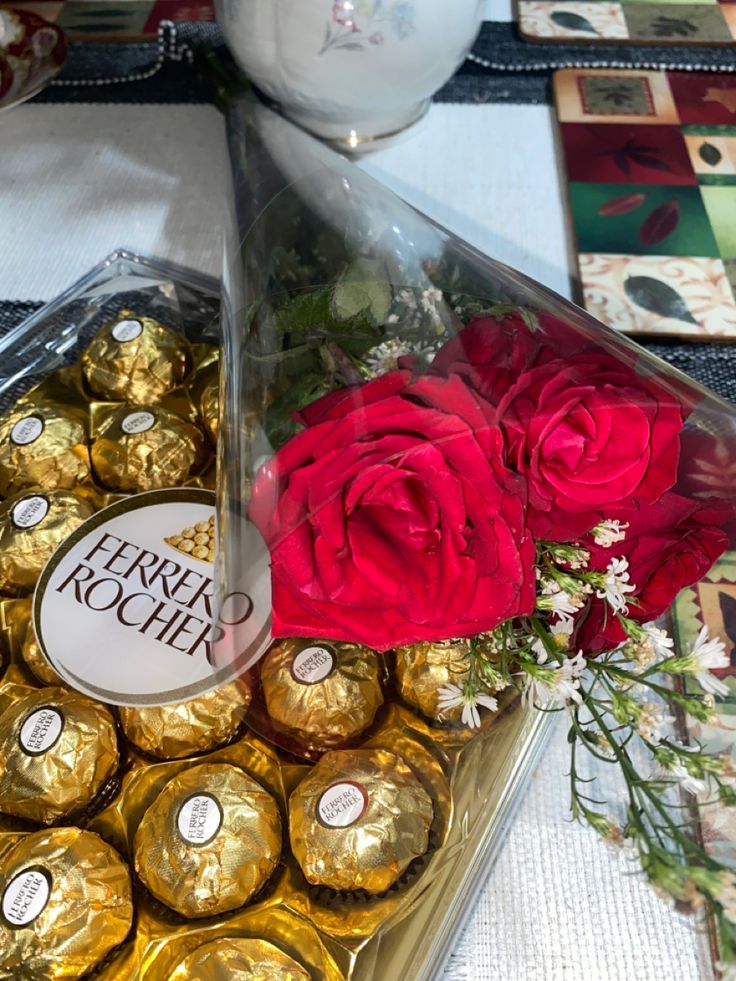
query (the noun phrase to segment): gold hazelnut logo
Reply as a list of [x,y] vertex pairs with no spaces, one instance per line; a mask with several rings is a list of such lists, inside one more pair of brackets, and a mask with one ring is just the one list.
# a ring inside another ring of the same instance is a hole
[[215,533],[215,520],[214,515],[207,521],[202,521],[191,527],[184,528],[179,534],[164,538],[165,543],[177,550],[196,559],[210,563],[214,563]]

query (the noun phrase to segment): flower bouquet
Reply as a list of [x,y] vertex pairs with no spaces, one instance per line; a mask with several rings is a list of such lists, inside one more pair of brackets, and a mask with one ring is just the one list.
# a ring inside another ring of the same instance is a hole
[[[545,713],[565,713],[569,722],[571,810],[611,844],[633,850],[651,884],[678,903],[716,919],[723,961],[736,959],[736,874],[702,847],[691,807],[695,793],[725,808],[736,804],[734,763],[728,753],[711,753],[687,736],[687,719],[707,724],[728,688],[717,672],[730,665],[723,638],[706,622],[689,646],[677,647],[666,617],[679,592],[698,583],[734,542],[736,490],[726,477],[736,449],[736,418],[731,407],[535,283],[478,253],[270,112],[247,99],[232,107],[229,121],[237,219],[229,254],[225,311],[225,419],[220,461],[224,478],[222,578],[231,584],[247,576],[251,556],[243,549],[244,528],[256,528],[270,555],[273,639],[300,638],[313,646],[353,645],[382,657],[393,699],[416,715],[425,734],[441,748],[455,792],[463,776],[495,773],[475,802],[477,825],[495,832],[499,808],[538,743]],[[624,806],[598,801],[585,759],[618,768],[625,784]],[[470,887],[457,870],[490,849],[487,835],[465,843],[446,887],[465,898]],[[309,757],[309,747],[266,726],[255,710],[250,723],[293,752]],[[447,919],[449,902],[421,915]],[[456,798],[457,814],[471,805]]]

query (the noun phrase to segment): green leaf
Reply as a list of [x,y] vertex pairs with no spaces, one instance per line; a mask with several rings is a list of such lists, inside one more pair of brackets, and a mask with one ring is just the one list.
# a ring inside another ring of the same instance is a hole
[[307,330],[319,326],[329,329],[332,319],[330,307],[330,291],[327,287],[317,290],[296,294],[283,306],[278,309],[275,315],[276,326],[284,333],[291,334]]
[[376,324],[382,324],[388,314],[392,300],[392,291],[379,262],[375,260],[359,259],[352,264],[341,277],[335,287],[333,295],[333,308],[335,316],[340,320],[348,320],[362,313],[368,313]]
[[323,374],[312,373],[294,381],[290,386],[269,408],[266,415],[265,428],[268,437],[274,449],[278,449],[301,427],[291,416],[292,412],[309,404],[328,392],[330,387]]

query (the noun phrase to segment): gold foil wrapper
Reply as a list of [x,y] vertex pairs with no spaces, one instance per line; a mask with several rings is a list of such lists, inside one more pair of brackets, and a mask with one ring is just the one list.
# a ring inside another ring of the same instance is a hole
[[409,766],[397,754],[381,749],[360,749],[327,752],[292,794],[289,803],[290,840],[293,853],[308,882],[338,890],[363,890],[372,894],[384,893],[400,878],[411,862],[427,851],[434,810],[432,799]]
[[140,403],[155,402],[184,380],[191,362],[191,353],[188,342],[181,334],[149,317],[142,317],[127,309],[122,309],[116,317],[99,331],[82,355],[81,362],[84,378],[90,390],[96,395],[105,399]]
[[11,496],[28,488],[37,488],[41,490],[70,489],[90,478],[90,463],[86,429],[80,418],[62,408],[45,405],[25,405],[16,407],[0,417],[0,496]]
[[135,835],[134,856],[136,871],[150,892],[161,902],[187,918],[208,917],[238,908],[248,902],[270,878],[279,860],[281,849],[281,822],[277,802],[263,787],[237,767],[226,764],[204,764],[184,771],[169,782],[146,812]]
[[195,950],[179,964],[169,977],[169,981],[265,981],[310,981],[311,975],[291,957],[266,940],[233,937],[214,940]]
[[141,750],[159,759],[176,759],[211,750],[231,740],[241,726],[251,698],[251,690],[245,682],[237,680],[193,699],[177,704],[134,708],[120,707],[118,711],[123,730],[128,740]]
[[21,650],[21,657],[34,676],[46,685],[61,686],[66,686],[66,681],[62,678],[45,657],[41,651],[38,643],[32,621],[29,621]]
[[126,407],[115,410],[102,424],[91,448],[92,465],[97,478],[107,489],[129,492],[139,492],[182,484],[203,466],[205,459],[204,435],[196,425],[158,406]]
[[378,655],[372,650],[360,645],[314,639],[286,639],[276,642],[262,662],[261,681],[268,714],[278,729],[295,737],[310,747],[324,748],[341,744],[357,736],[371,724],[378,708],[384,701],[379,677],[380,665]]
[[27,835],[14,845],[0,860],[0,977],[23,981],[45,981],[80,978],[102,961],[129,933],[133,916],[131,883],[128,869],[115,850],[95,834],[74,828],[60,828]]
[[58,545],[94,512],[93,506],[70,491],[58,490],[40,493],[31,492],[0,502],[0,594],[21,595],[29,593],[33,588],[46,562]]
[[462,705],[440,711],[438,703],[440,688],[451,683],[462,687],[468,678],[470,667],[470,643],[466,639],[442,642],[425,642],[396,648],[395,666],[397,687],[402,699],[432,720],[443,722],[460,722]]
[[115,725],[112,715],[105,707],[80,694],[59,688],[44,688],[19,699],[8,708],[0,719],[0,812],[46,824],[82,810],[91,802],[118,767],[119,759]]
[[220,384],[218,364],[214,364],[204,372],[197,400],[200,415],[205,428],[213,442],[217,442],[219,423],[219,394]]

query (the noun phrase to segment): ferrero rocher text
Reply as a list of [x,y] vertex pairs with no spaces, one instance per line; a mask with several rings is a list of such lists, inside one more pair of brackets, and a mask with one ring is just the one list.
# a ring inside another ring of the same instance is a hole
[[[213,579],[205,565],[200,572],[172,558],[103,532],[68,576],[55,586],[57,592],[70,594],[76,602],[90,610],[116,618],[119,623],[188,656],[203,656],[211,660],[211,648],[222,632],[222,625],[235,626],[245,622],[253,613],[254,603],[248,593],[233,591],[221,603],[220,626],[213,626]],[[227,622],[223,618],[222,610],[227,610]]]

